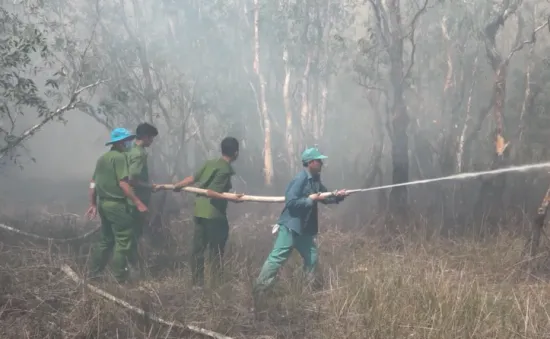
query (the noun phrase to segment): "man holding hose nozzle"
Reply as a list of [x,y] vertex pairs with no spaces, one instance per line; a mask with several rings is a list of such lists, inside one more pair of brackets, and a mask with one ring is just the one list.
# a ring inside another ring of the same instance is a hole
[[[90,274],[94,277],[101,273],[107,264],[111,253],[113,254],[112,267],[115,278],[120,284],[128,280],[129,270],[128,263],[134,267],[138,265],[135,208],[141,213],[148,213],[148,208],[134,193],[129,181],[130,173],[127,158],[125,153],[130,147],[135,136],[123,128],[115,128],[111,133],[111,140],[105,144],[112,148],[98,159],[90,186],[90,206],[86,214],[91,220],[98,212],[101,220],[101,239],[92,252]],[[129,202],[133,202],[133,207]]]
[[301,172],[297,174],[287,187],[285,194],[285,206],[275,227],[278,232],[273,248],[263,266],[254,286],[254,298],[256,303],[260,294],[273,284],[278,271],[290,256],[293,249],[297,250],[303,259],[304,270],[310,281],[314,280],[314,273],[318,260],[317,246],[315,240],[318,230],[318,212],[317,201],[326,204],[336,204],[343,200],[349,194],[344,190],[340,190],[329,196],[323,196],[319,193],[328,192],[327,188],[321,183],[320,174],[324,161],[327,157],[321,154],[317,148],[308,148],[302,154],[301,158],[304,168]]
[[[221,157],[207,161],[195,174],[186,178],[175,185],[174,191],[178,192],[183,188],[195,183],[199,183],[199,187],[207,190],[207,196],[197,196],[195,203],[194,221],[195,223],[190,262],[191,262],[192,282],[194,287],[201,287],[204,283],[204,252],[209,246],[211,279],[218,281],[221,277],[223,264],[222,260],[229,233],[229,226],[226,213],[228,202],[221,193],[228,192],[232,187],[231,178],[235,173],[231,165],[238,157],[239,151],[239,145],[238,140],[232,137],[225,137],[221,143]],[[236,198],[230,201],[241,202],[240,198],[244,194],[238,194]]]

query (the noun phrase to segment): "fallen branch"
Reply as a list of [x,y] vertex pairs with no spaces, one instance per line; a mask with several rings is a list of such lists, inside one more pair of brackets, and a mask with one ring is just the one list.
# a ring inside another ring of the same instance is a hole
[[158,323],[171,327],[175,327],[217,339],[232,339],[232,338],[215,332],[190,325],[185,325],[176,321],[167,321],[153,314],[150,314],[141,309],[130,304],[110,294],[105,291],[90,284],[84,282],[84,280],[79,277],[77,273],[72,270],[69,266],[64,265],[60,268],[66,275],[76,283],[85,285],[90,290],[98,295],[140,315],[148,318]]
[[46,237],[26,232],[17,229],[4,224],[0,224],[0,228],[9,231],[22,235],[37,239],[42,240],[60,243],[64,243],[71,242],[84,239],[96,233],[100,228],[100,226],[98,226],[92,230],[80,236],[75,237],[71,238],[64,238],[66,239],[58,238]]

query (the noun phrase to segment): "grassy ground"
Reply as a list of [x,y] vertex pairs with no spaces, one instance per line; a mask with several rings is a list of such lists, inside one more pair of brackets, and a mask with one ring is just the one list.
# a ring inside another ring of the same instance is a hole
[[[138,285],[125,289],[109,281],[98,283],[100,287],[125,300],[169,320],[174,319],[222,333],[235,338],[454,338],[550,338],[550,287],[543,277],[527,279],[519,264],[523,240],[504,235],[486,242],[412,239],[405,237],[399,250],[384,250],[379,239],[356,232],[339,232],[334,228],[324,229],[319,239],[321,265],[320,272],[324,285],[321,291],[307,291],[300,282],[301,262],[296,254],[281,272],[279,280],[268,301],[269,305],[267,316],[261,320],[255,320],[252,310],[251,286],[272,244],[273,237],[263,221],[252,221],[243,218],[232,231],[227,256],[225,284],[215,289],[196,292],[190,288],[186,258],[190,236],[191,224],[185,220],[175,222],[166,229],[167,235],[161,251],[147,248],[150,277]],[[191,334],[153,324],[77,286],[54,267],[66,263],[83,275],[90,242],[69,246],[33,242],[2,232],[0,243],[0,338],[194,338]],[[37,223],[10,220],[13,226],[39,234],[66,238],[86,231],[73,219],[43,219]]]

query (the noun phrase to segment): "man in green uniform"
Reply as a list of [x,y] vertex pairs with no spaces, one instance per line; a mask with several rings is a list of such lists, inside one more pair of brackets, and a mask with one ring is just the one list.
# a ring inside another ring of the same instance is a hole
[[129,183],[129,169],[127,159],[125,154],[135,136],[123,128],[116,128],[111,133],[111,139],[107,144],[112,148],[98,159],[90,186],[90,206],[86,214],[91,220],[98,212],[101,220],[101,239],[92,252],[90,272],[93,278],[103,271],[113,250],[112,268],[115,278],[121,283],[127,280],[129,271],[128,265],[137,265],[137,240],[135,234],[135,215],[129,202],[130,200],[141,214],[148,211],[147,207],[134,193]]
[[[221,143],[222,158],[209,160],[193,175],[186,178],[175,185],[174,191],[179,191],[184,187],[199,182],[199,187],[207,190],[207,196],[197,196],[195,204],[194,220],[195,224],[190,263],[192,274],[192,281],[194,286],[202,286],[204,282],[204,252],[207,246],[209,247],[209,255],[212,279],[220,280],[222,269],[222,259],[229,232],[229,226],[226,213],[228,202],[220,193],[227,192],[232,188],[231,178],[235,173],[231,165],[238,157],[239,145],[238,141],[232,137],[226,137]],[[232,202],[239,202],[242,195],[238,195]]]
[[[149,207],[152,190],[153,192],[157,186],[150,182],[149,177],[146,148],[151,146],[155,137],[158,135],[158,129],[147,123],[140,123],[136,129],[136,138],[133,145],[127,153],[128,164],[129,168],[129,175],[130,183],[136,195],[145,205]],[[137,222],[136,229],[136,237],[139,239],[142,234],[146,221],[146,220],[136,209],[136,218]]]
[[[151,146],[155,138],[158,134],[157,128],[148,123],[140,123],[136,129],[136,137],[133,144],[126,154],[128,160],[129,172],[129,181],[137,197],[149,208],[151,196],[152,192],[156,190],[156,185],[152,184],[149,179],[148,160],[146,149]],[[145,267],[142,256],[139,250],[139,246],[140,239],[148,222],[148,214],[139,213],[135,206],[130,202],[132,206],[132,210],[135,220],[135,235],[138,242],[138,250],[137,252],[139,264],[139,275],[143,276]]]

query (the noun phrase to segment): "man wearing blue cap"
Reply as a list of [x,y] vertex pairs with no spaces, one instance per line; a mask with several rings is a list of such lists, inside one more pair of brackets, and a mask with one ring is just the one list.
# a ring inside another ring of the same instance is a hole
[[91,220],[98,212],[101,220],[101,239],[92,252],[91,263],[91,275],[96,276],[104,269],[112,252],[113,255],[112,268],[115,278],[120,282],[124,282],[128,277],[129,270],[128,265],[137,266],[137,241],[135,231],[135,214],[129,202],[133,203],[139,212],[144,213],[148,211],[146,206],[134,193],[129,183],[129,167],[125,153],[131,145],[131,141],[136,137],[124,128],[116,128],[111,133],[111,140],[105,144],[112,148],[98,159],[90,186],[90,207],[86,214]]
[[323,197],[319,193],[327,192],[327,188],[321,183],[320,174],[324,161],[327,157],[321,154],[317,148],[308,148],[302,154],[301,158],[304,168],[301,172],[296,175],[286,188],[284,208],[277,223],[278,233],[272,250],[263,266],[254,286],[255,299],[258,294],[272,285],[279,269],[291,255],[293,249],[297,250],[303,259],[304,269],[309,278],[312,278],[318,259],[317,246],[315,242],[315,238],[318,232],[318,214],[317,201],[326,204],[333,204],[341,202],[347,194],[346,190],[341,190],[328,197]]

